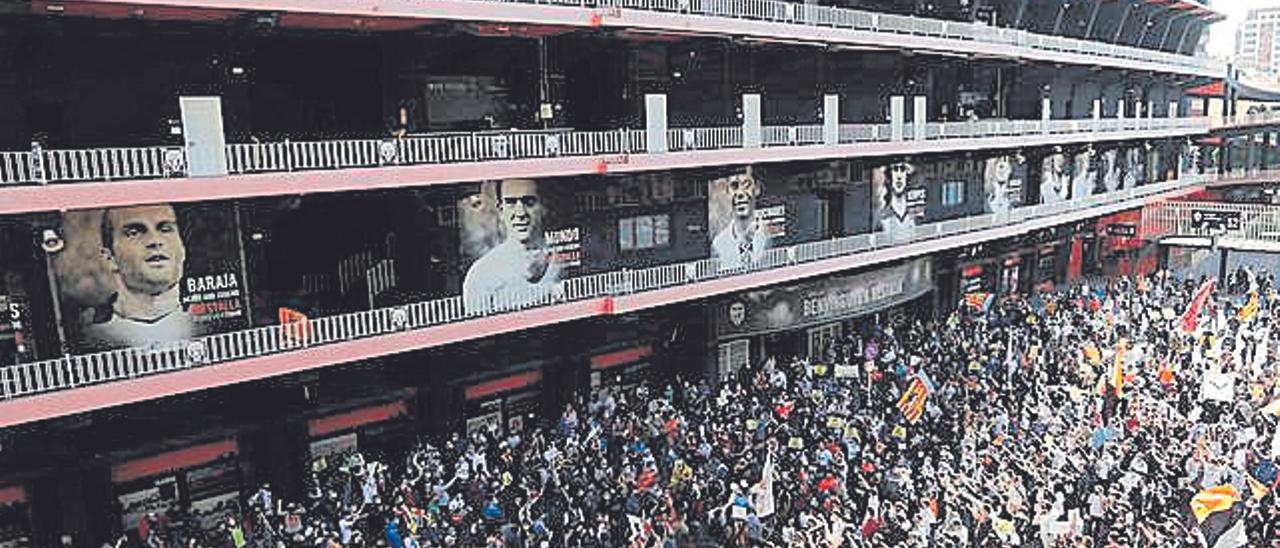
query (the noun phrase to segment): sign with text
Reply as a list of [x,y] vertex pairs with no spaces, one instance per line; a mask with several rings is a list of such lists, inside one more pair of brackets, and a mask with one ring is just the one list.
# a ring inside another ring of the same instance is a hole
[[933,288],[931,260],[922,257],[896,266],[850,275],[809,281],[782,287],[740,293],[722,300],[717,305],[717,332],[720,337],[732,337],[758,334],[815,325],[860,316],[902,303],[926,293]]

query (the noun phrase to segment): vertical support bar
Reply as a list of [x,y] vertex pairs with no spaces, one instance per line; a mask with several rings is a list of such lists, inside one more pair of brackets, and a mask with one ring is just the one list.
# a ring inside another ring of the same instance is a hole
[[762,142],[761,98],[760,94],[751,93],[742,95],[743,127],[743,148],[759,148]]
[[1168,110],[1168,114],[1167,112],[1169,118],[1178,118],[1178,101],[1169,101]]
[[1121,119],[1125,118],[1125,100],[1122,96],[1121,98],[1117,99],[1117,118]]
[[208,176],[224,176],[228,174],[225,137],[220,97],[179,97],[183,133],[188,163],[188,175],[193,177]]
[[926,137],[926,129],[928,108],[926,96],[915,96],[913,107],[913,134],[914,140],[920,141],[924,141]]
[[1094,99],[1092,106],[1092,117],[1095,121],[1101,119],[1102,111],[1102,99]]
[[1154,100],[1147,100],[1146,112],[1148,118],[1154,118],[1154,107],[1155,103]]
[[823,100],[823,142],[827,145],[836,145],[839,141],[839,96],[835,94],[825,94]]
[[1049,121],[1052,117],[1052,102],[1050,97],[1042,97],[1041,106],[1041,121]]
[[905,111],[905,98],[902,96],[892,96],[890,99],[890,111],[891,141],[899,141],[903,140],[904,133]]
[[664,153],[668,151],[667,130],[667,98],[665,94],[645,94],[646,135],[647,153]]

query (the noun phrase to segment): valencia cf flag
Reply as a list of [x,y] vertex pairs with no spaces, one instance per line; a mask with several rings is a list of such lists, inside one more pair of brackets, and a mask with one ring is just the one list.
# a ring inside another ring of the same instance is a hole
[[1243,518],[1244,510],[1239,492],[1233,485],[1222,485],[1203,490],[1196,494],[1190,502],[1191,509],[1208,548],[1239,548],[1248,544]]

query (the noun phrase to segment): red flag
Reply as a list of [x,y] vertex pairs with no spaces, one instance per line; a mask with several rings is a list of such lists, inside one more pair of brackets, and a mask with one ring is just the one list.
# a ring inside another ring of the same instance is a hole
[[1183,331],[1188,333],[1193,332],[1197,329],[1199,315],[1201,310],[1209,295],[1213,290],[1215,284],[1215,280],[1211,278],[1202,284],[1193,297],[1186,310],[1183,314],[1180,320],[1180,324]]

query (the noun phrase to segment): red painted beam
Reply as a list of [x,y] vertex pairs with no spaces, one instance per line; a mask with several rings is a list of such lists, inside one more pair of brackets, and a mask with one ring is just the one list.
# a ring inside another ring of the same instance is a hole
[[383,422],[398,416],[408,414],[407,404],[402,400],[386,404],[364,408],[317,419],[313,419],[308,422],[308,432],[311,438],[319,437],[336,432],[353,429],[363,425]]
[[123,483],[139,479],[161,475],[172,471],[195,467],[211,462],[238,451],[238,445],[234,439],[226,439],[129,461],[113,466],[111,474],[113,483]]

